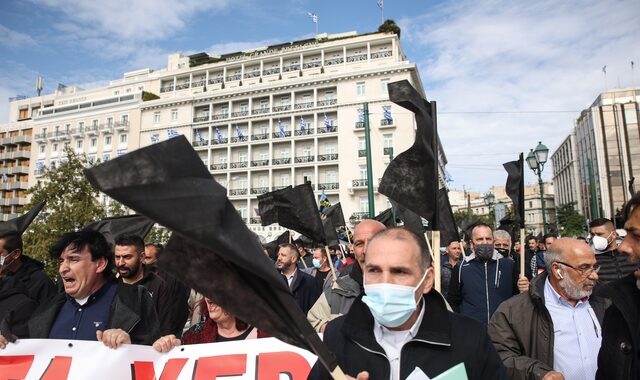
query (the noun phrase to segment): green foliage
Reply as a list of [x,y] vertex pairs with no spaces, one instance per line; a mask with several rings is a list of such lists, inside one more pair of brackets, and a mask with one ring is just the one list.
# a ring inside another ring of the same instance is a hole
[[128,215],[129,213],[129,209],[118,201],[111,199],[105,211],[106,211],[106,216],[110,217],[115,216],[121,216]]
[[168,229],[157,224],[155,224],[145,239],[145,243],[160,243],[166,245],[171,235],[171,233]]
[[142,100],[145,101],[149,101],[159,99],[161,98],[157,95],[153,93],[145,91],[143,91],[142,94]]
[[105,211],[97,200],[99,192],[92,187],[83,174],[82,170],[89,165],[86,155],[78,155],[70,147],[65,147],[64,153],[68,160],[60,164],[57,169],[47,169],[42,178],[37,184],[27,191],[31,196],[30,203],[25,206],[25,210],[29,210],[42,201],[47,201],[46,206],[23,236],[26,254],[44,262],[49,275],[54,277],[57,272],[57,263],[52,262],[48,256],[49,248],[60,238],[63,233],[80,229],[88,222],[104,218]]
[[557,222],[558,227],[561,234],[566,237],[573,237],[584,236],[584,227],[586,223],[586,218],[575,209],[576,202],[570,202],[556,208]]
[[394,20],[388,19],[385,22],[379,26],[378,31],[378,32],[389,33],[393,33],[397,35],[399,39],[400,37],[401,31],[400,27],[396,24]]

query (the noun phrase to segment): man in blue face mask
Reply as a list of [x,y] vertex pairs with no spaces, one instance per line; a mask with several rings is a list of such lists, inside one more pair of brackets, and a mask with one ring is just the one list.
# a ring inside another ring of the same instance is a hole
[[[347,314],[334,320],[328,324],[324,334],[324,341],[337,358],[340,366],[347,375],[367,379],[369,374],[378,379],[432,378],[459,364],[464,366],[469,379],[506,379],[505,370],[482,325],[467,317],[449,312],[441,295],[433,288],[434,274],[429,253],[425,241],[410,231],[400,228],[391,228],[375,235],[367,245],[363,271],[365,295],[356,299]],[[330,379],[329,374],[318,363],[311,372],[310,379]]]

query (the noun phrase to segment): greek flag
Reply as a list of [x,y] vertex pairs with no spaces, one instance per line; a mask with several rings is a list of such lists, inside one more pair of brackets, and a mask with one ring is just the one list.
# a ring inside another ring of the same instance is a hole
[[207,144],[206,143],[206,141],[201,134],[199,130],[196,129],[195,131],[195,135],[199,142],[203,145]]
[[450,183],[453,182],[453,179],[448,171],[445,168],[444,173],[444,179],[446,183]]
[[391,123],[392,121],[393,123],[393,119],[391,115],[390,106],[383,106],[383,115],[384,119]]
[[45,167],[44,162],[40,161],[37,161],[36,164],[36,170],[41,171],[45,169]]
[[9,182],[7,181],[9,180],[7,175],[5,174],[7,173],[3,173],[2,177],[2,181],[5,183]]
[[167,134],[168,138],[171,138],[176,137],[180,134],[174,130],[172,129],[168,129],[170,130],[167,130]]
[[384,0],[377,0],[377,4],[380,9],[382,10],[384,7]]
[[318,22],[318,18],[317,14],[309,12],[307,12],[307,14],[312,20],[312,22],[317,24]]
[[121,156],[126,154],[126,149],[118,149],[117,152],[117,156]]
[[159,142],[159,136],[158,134],[154,134],[150,136],[151,143],[153,144]]
[[217,129],[216,127],[217,142],[220,144],[222,144],[223,140],[223,137],[221,132],[218,127]]
[[358,109],[358,118],[359,122],[364,123],[365,121],[364,109]]
[[305,131],[305,127],[306,125],[303,117],[301,115],[300,120],[300,131],[303,132]]
[[280,137],[284,137],[286,136],[286,132],[283,125],[282,124],[280,120],[278,120],[278,124],[279,132]]
[[335,131],[334,127],[331,125],[332,123],[331,119],[325,114],[324,115],[324,125],[327,131],[327,132],[331,132]]
[[243,134],[241,129],[236,124],[236,132],[238,139],[244,139],[244,134]]

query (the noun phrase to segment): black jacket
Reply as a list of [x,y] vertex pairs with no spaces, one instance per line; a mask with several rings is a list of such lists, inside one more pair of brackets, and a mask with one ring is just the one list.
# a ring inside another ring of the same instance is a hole
[[[119,283],[115,296],[110,308],[109,319],[106,329],[118,328],[124,330],[129,334],[132,344],[151,345],[160,335],[158,317],[149,294],[144,287],[128,285]],[[49,304],[40,307],[29,321],[29,338],[47,338],[61,308],[66,301],[67,293],[58,293]]]
[[184,303],[180,303],[174,299],[172,292],[169,285],[165,280],[155,273],[149,268],[145,267],[143,278],[133,285],[140,285],[145,287],[150,293],[157,313],[160,326],[160,333],[163,335],[173,334],[179,337],[186,321],[181,319],[182,325],[179,325],[180,321],[175,320],[179,314],[176,313],[177,309],[186,306]]
[[[505,369],[488,337],[485,326],[469,317],[447,311],[443,298],[434,290],[423,297],[425,308],[424,316],[416,336],[401,349],[400,378],[405,379],[418,367],[431,378],[462,362],[470,380],[498,379],[507,379]],[[354,377],[361,371],[368,371],[372,380],[379,379],[389,380],[390,376],[390,366],[383,349],[375,339],[373,318],[368,308],[358,297],[347,314],[336,319],[328,324],[324,334],[324,342],[335,355],[340,366],[345,373]],[[330,375],[317,361],[310,374],[309,379],[330,379]]]
[[601,267],[600,271],[598,272],[599,284],[603,284],[620,279],[635,271],[637,267],[636,265],[629,262],[627,255],[619,253],[614,250],[596,254],[596,261]]
[[12,273],[8,273],[5,279],[2,280],[2,288],[8,287],[12,287],[15,282],[20,282],[28,289],[29,297],[36,301],[40,305],[45,304],[58,293],[54,284],[44,271],[44,266],[41,262],[21,254],[20,258],[21,264],[17,271]]
[[298,305],[305,315],[318,299],[321,293],[321,289],[316,286],[315,279],[310,275],[298,269],[296,269],[293,281],[290,287],[292,293]]
[[28,332],[27,323],[29,319],[38,306],[37,302],[29,297],[28,290],[21,283],[17,283],[16,286],[0,290],[0,334],[11,339],[13,334],[18,338],[24,338],[28,337]]
[[625,380],[635,380],[640,379],[640,337],[640,292],[636,285],[636,279],[633,273],[620,280],[609,283],[600,289],[601,295],[610,297],[612,304],[606,311],[602,328],[602,343],[598,358],[598,370],[595,379],[604,380],[610,379]]

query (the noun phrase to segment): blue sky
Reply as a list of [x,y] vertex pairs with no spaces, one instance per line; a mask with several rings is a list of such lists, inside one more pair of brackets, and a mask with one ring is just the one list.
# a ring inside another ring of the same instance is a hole
[[[507,0],[479,1],[385,0],[384,17],[394,19],[402,28],[401,43],[409,60],[417,64],[429,99],[438,101],[439,132],[449,161],[448,169],[453,179],[452,188],[485,191],[492,185],[503,185],[506,178],[502,163],[516,158],[519,152],[527,152],[541,140],[553,151],[569,133],[580,111],[590,105],[601,91],[618,87],[640,86],[640,0],[602,1],[519,1]],[[381,15],[375,0],[123,0],[96,1],[78,0],[2,0],[0,7],[0,123],[8,121],[8,96],[35,94],[35,80],[38,75],[45,77],[45,92],[52,92],[58,83],[75,84],[88,88],[121,77],[123,72],[149,67],[155,69],[165,67],[167,54],[174,52],[192,53],[201,51],[223,53],[310,37],[316,29],[306,13],[313,12],[319,15],[319,32],[375,31],[380,23]],[[534,175],[527,170],[527,182],[535,182]],[[551,167],[545,169],[544,177],[550,178]],[[607,65],[606,76],[601,69]],[[637,63],[632,71],[631,61]]]

